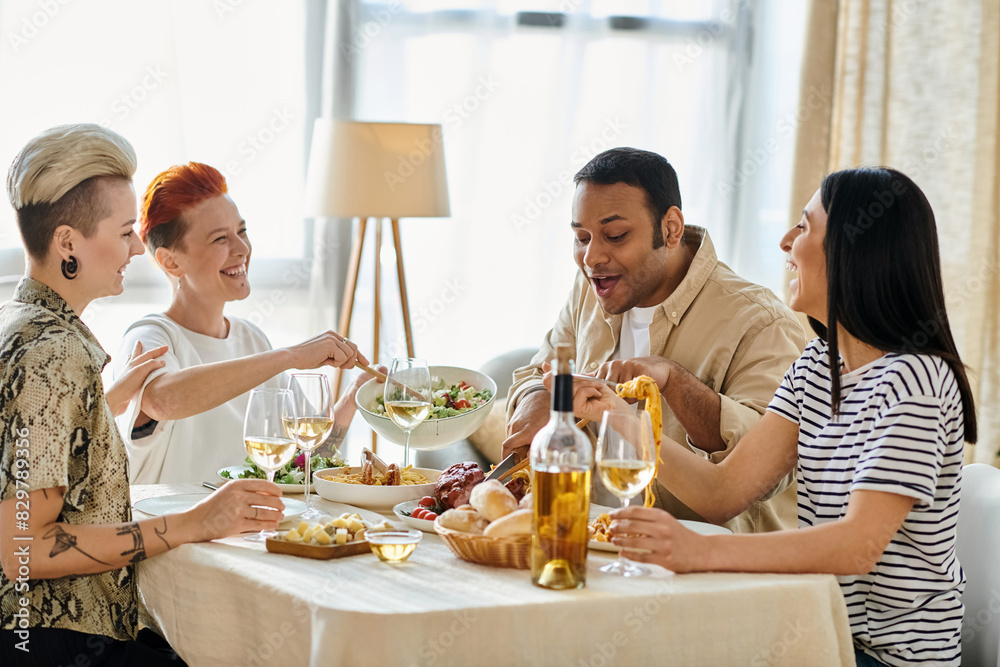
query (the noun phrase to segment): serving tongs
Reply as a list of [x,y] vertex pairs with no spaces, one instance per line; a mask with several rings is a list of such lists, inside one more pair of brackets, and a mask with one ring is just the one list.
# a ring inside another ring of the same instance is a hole
[[484,481],[496,479],[498,480],[518,464],[515,458],[515,454],[512,453],[504,459],[487,474]]
[[372,367],[360,363],[355,365],[360,369],[378,379],[384,383],[389,381],[407,391],[418,401],[428,401],[428,399],[421,393],[410,388],[402,382],[394,378],[390,378],[385,374]]
[[504,482],[512,478],[513,474],[530,466],[530,457],[525,457],[521,462],[515,462],[515,453],[509,455],[489,472],[484,481],[493,480]]
[[367,463],[371,462],[373,469],[388,477],[388,466],[384,461],[368,448],[367,447],[362,449],[362,468]]

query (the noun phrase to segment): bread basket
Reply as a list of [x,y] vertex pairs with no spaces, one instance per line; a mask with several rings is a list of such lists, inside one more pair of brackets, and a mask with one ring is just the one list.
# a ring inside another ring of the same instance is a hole
[[455,555],[464,560],[487,566],[520,569],[530,569],[531,535],[521,535],[513,537],[490,537],[446,528],[440,523],[440,516],[434,523],[435,532],[440,535]]

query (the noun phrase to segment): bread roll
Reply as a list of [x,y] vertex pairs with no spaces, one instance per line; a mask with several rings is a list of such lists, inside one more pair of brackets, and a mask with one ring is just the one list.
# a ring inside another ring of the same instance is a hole
[[475,511],[452,509],[446,511],[440,515],[439,520],[444,527],[453,530],[475,534],[482,534],[488,522],[482,515]]
[[533,494],[529,491],[521,500],[518,505],[518,509],[533,509]]
[[473,507],[489,521],[494,521],[518,509],[518,503],[513,494],[498,481],[494,480],[489,480],[474,486],[471,493],[470,502]]
[[488,537],[508,537],[529,534],[532,532],[532,517],[533,511],[530,509],[521,509],[510,513],[490,523],[484,531],[484,535]]

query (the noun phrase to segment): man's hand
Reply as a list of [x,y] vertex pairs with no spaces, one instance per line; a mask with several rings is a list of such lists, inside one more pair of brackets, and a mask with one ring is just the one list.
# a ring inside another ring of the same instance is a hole
[[[580,377],[573,377],[573,405],[574,415],[578,418],[585,418],[593,422],[601,423],[605,411],[619,411],[628,409],[628,404],[625,400],[618,396],[614,389],[603,380],[591,380]],[[550,372],[544,376],[543,381],[546,387],[551,391],[554,380],[554,374]]]
[[549,421],[551,395],[548,391],[534,390],[519,401],[512,418],[507,425],[507,437],[502,446],[502,455],[505,459],[510,453],[517,453],[516,460],[521,460],[527,456],[532,440],[537,432]]
[[265,529],[276,529],[281,521],[284,504],[281,499],[282,492],[276,484],[261,479],[246,479],[227,482],[218,490],[183,514],[185,531],[183,537],[184,542],[206,541],[246,532],[258,532]]
[[657,384],[661,394],[665,393],[670,377],[673,362],[662,357],[650,356],[623,360],[615,360],[603,363],[593,375],[598,378],[618,383],[623,383],[642,375],[652,378]]
[[169,348],[165,345],[144,353],[141,341],[137,341],[134,349],[120,376],[106,391],[106,398],[112,413],[116,417],[124,413],[133,397],[142,387],[149,374],[165,365],[164,361],[159,359]]

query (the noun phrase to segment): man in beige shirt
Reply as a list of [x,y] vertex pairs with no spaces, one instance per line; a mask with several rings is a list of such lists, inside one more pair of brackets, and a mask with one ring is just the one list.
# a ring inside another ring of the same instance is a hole
[[[685,224],[676,174],[667,160],[657,154],[630,148],[615,148],[598,155],[576,175],[571,226],[575,235],[574,254],[580,271],[567,302],[531,365],[517,370],[509,395],[504,456],[513,451],[525,456],[533,437],[549,418],[550,393],[542,384],[543,363],[553,358],[556,344],[574,345],[577,370],[619,383],[646,374],[658,383],[663,400],[663,435],[678,441],[716,462],[722,460],[739,440],[759,420],[784,375],[805,345],[804,333],[795,316],[771,291],[742,279],[718,260],[711,239],[705,229]],[[797,511],[793,474],[726,526],[737,532],[758,532],[793,527]],[[702,519],[656,482],[657,505],[681,519]]]

